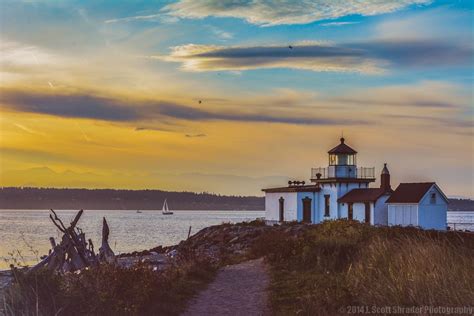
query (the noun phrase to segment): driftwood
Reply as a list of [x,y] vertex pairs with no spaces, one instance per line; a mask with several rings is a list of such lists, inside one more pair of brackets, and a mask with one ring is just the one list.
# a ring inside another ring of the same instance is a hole
[[94,246],[91,239],[87,240],[84,233],[80,228],[76,227],[79,220],[83,213],[81,209],[67,228],[52,208],[50,218],[53,223],[63,234],[61,241],[58,245],[53,237],[49,238],[52,248],[47,256],[40,262],[36,265],[32,267],[29,271],[35,271],[41,268],[46,268],[61,273],[77,271],[87,267],[96,266],[102,262],[109,263],[116,263],[115,256],[108,243],[109,228],[105,218],[103,218],[102,243],[97,256],[94,251]]
[[103,220],[102,237],[102,244],[99,250],[99,260],[102,262],[110,263],[115,263],[116,259],[114,254],[111,248],[108,243],[109,229],[109,227],[105,218],[104,216]]

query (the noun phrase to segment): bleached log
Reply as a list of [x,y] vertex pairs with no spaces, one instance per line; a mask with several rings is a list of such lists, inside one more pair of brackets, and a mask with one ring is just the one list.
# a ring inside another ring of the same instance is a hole
[[102,239],[102,243],[100,248],[99,249],[99,261],[101,262],[105,262],[111,264],[116,262],[116,260],[115,255],[110,246],[108,242],[109,232],[109,227],[105,218],[104,216],[103,220]]

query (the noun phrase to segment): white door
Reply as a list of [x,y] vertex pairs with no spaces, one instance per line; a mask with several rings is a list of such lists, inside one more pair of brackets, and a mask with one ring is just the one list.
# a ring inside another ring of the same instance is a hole
[[406,226],[418,226],[418,209],[417,205],[411,205],[407,204],[405,205],[389,205],[388,210],[388,224],[391,226],[395,225]]

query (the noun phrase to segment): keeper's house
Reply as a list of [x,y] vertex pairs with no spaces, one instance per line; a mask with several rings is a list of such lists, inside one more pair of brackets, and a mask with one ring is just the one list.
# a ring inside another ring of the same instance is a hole
[[289,181],[288,186],[264,189],[265,199],[266,220],[269,224],[287,221],[301,221],[311,223],[318,223],[325,220],[332,219],[346,218],[356,220],[374,225],[387,225],[418,226],[423,228],[446,229],[447,204],[448,200],[439,187],[434,183],[402,183],[394,192],[391,187],[389,171],[385,163],[381,173],[381,179],[379,188],[369,188],[369,184],[375,181],[375,168],[357,167],[356,157],[357,152],[345,143],[345,139],[341,137],[339,145],[329,151],[329,166],[324,168],[313,168],[311,172],[311,184],[307,185],[304,181]]

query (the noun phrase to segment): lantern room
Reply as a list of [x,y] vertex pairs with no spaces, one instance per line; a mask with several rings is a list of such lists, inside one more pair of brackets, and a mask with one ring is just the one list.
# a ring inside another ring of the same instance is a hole
[[345,144],[345,138],[340,138],[340,144],[329,151],[328,150],[329,158],[329,166],[356,166],[356,157],[357,151]]
[[346,144],[345,143],[345,139],[342,137],[339,145],[328,151],[329,159],[328,176],[332,178],[357,178],[356,156],[357,152]]

